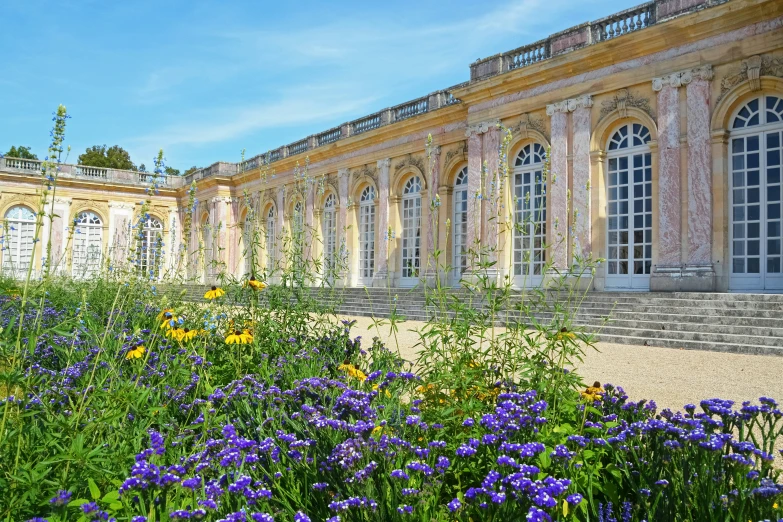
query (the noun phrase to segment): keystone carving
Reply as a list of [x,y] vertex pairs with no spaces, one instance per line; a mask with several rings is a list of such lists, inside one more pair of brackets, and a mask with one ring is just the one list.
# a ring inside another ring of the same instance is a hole
[[591,95],[584,95],[582,96],[547,105],[546,110],[547,115],[551,116],[559,112],[565,113],[574,111],[579,108],[588,108],[592,107],[593,103]]

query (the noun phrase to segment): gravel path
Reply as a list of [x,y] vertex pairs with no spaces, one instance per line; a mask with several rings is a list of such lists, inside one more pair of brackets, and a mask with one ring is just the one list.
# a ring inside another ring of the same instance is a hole
[[[761,396],[769,396],[783,402],[783,357],[731,354],[716,352],[684,350],[603,343],[597,343],[597,351],[589,351],[577,369],[586,382],[600,381],[622,386],[632,400],[654,399],[660,408],[682,409],[684,404],[691,403],[698,404],[701,399],[717,397],[737,401],[754,400]],[[418,335],[413,331],[425,323],[417,321],[407,321],[400,324],[397,336],[400,351],[404,358],[411,361],[415,360]],[[372,326],[371,318],[364,317],[349,317],[358,321],[352,331],[354,336],[361,335],[367,343],[380,333]],[[380,335],[389,348],[395,349],[395,342],[387,326],[381,328]]]

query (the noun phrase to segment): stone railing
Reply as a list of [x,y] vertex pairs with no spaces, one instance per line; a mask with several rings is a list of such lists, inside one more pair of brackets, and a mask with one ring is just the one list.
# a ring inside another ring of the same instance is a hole
[[360,134],[435,110],[460,103],[459,99],[453,96],[451,90],[465,86],[470,82],[466,82],[434,93],[378,112],[341,125],[320,133],[305,138],[254,157],[242,164],[217,163],[188,175],[184,180],[186,184],[214,175],[232,175],[230,165],[234,167],[234,173],[251,170],[259,167],[264,164],[273,163],[287,157],[305,153],[318,147],[324,146],[352,136]]
[[[116,169],[111,169],[71,164],[60,164],[58,178],[69,179],[81,179],[105,183],[141,186],[152,184],[153,180],[157,180],[157,184],[162,187],[175,188],[182,186],[184,179],[179,176],[157,176],[153,173]],[[0,159],[0,172],[19,174],[40,174],[43,162],[39,160],[29,160],[6,157]]]
[[724,3],[730,0],[654,0],[592,22],[585,23],[565,30],[534,43],[503,53],[479,60],[470,65],[471,81],[478,81],[537,63],[561,54],[628,34],[668,20],[674,17]]

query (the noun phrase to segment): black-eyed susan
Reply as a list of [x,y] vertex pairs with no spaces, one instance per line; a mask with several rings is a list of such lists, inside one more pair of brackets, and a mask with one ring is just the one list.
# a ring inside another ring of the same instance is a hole
[[218,287],[214,286],[212,286],[210,290],[209,290],[204,294],[204,298],[212,300],[221,297],[225,295],[225,291],[222,289]]
[[171,308],[167,308],[160,312],[157,318],[161,323],[161,329],[165,330],[169,330],[177,327],[177,325],[183,321],[182,317],[176,315],[175,311]]
[[605,392],[601,386],[600,382],[595,381],[593,385],[588,387],[583,391],[581,393],[582,398],[590,402],[593,402],[597,400],[601,400],[602,397]]
[[128,351],[126,355],[126,360],[138,359],[142,357],[147,349],[142,345],[140,345]]
[[570,340],[576,339],[576,334],[573,332],[569,332],[567,328],[563,327],[553,338],[557,341],[563,341],[567,339],[572,339]]
[[255,278],[251,276],[247,282],[248,286],[255,290],[262,290],[266,288],[267,284],[261,281],[256,280]]
[[191,340],[196,336],[198,332],[195,330],[189,330],[188,328],[184,328],[183,330],[182,339],[187,341]]
[[[375,384],[372,386],[372,390],[378,392],[379,396],[381,392],[379,384]],[[385,395],[387,398],[391,398],[391,395],[388,389],[384,389]]]
[[367,375],[353,365],[351,364],[345,363],[338,366],[338,370],[346,372],[349,376],[363,382],[367,379]]
[[241,330],[236,330],[227,336],[225,340],[226,344],[248,344],[253,341],[253,337],[248,330],[240,331]]

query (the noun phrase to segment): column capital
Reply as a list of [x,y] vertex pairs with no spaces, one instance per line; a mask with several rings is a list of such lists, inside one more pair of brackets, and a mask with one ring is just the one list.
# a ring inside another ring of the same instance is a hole
[[347,177],[349,173],[349,169],[347,168],[342,168],[337,171],[338,178]]
[[703,80],[708,81],[712,80],[713,76],[712,65],[705,65],[673,73],[660,77],[653,78],[652,83],[653,90],[657,92],[668,86],[676,88],[689,84],[694,80]]
[[483,134],[487,132],[492,128],[494,128],[501,124],[499,119],[495,119],[476,123],[477,124],[468,125],[465,135],[466,137],[470,137],[475,134],[476,135]]
[[441,151],[441,147],[440,145],[436,145],[432,147],[431,148],[431,155],[434,156],[440,155]]
[[119,202],[110,201],[107,205],[111,208],[114,208],[128,210],[132,210],[136,207],[134,203]]
[[572,112],[580,108],[590,108],[593,104],[592,95],[584,95],[547,105],[546,110],[547,115],[551,116],[557,113],[565,113]]
[[389,169],[391,160],[390,158],[385,158],[377,161],[377,168],[380,169]]

